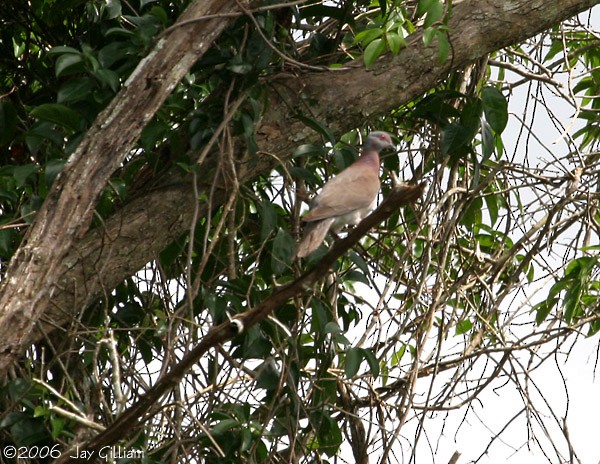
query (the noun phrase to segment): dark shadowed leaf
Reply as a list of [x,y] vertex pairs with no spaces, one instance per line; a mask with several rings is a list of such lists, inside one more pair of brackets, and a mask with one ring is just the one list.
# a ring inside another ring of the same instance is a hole
[[55,71],[56,77],[66,76],[71,74],[81,72],[85,70],[85,65],[82,54],[70,54],[64,54],[58,57],[56,61],[55,67]]
[[290,266],[295,248],[295,243],[289,233],[282,229],[279,229],[273,241],[272,252],[271,266],[274,274],[278,275]]
[[47,121],[63,127],[72,131],[77,132],[83,129],[84,123],[80,115],[73,110],[66,106],[61,104],[50,104],[43,104],[32,109],[31,111],[31,115],[41,120]]
[[363,359],[363,351],[359,348],[353,347],[347,350],[345,359],[344,368],[345,374],[347,378],[353,378],[357,374]]
[[453,154],[458,149],[466,145],[472,138],[472,134],[470,130],[459,123],[454,122],[442,129],[442,136],[441,149],[443,154]]
[[508,119],[508,104],[503,94],[497,88],[488,86],[483,88],[481,93],[483,104],[483,108],[486,119],[490,126],[497,134],[501,134],[507,125]]
[[87,99],[95,86],[92,80],[88,77],[82,77],[66,81],[60,88],[58,92],[57,99],[57,103],[65,103],[78,101]]
[[363,357],[368,361],[369,367],[374,378],[378,377],[380,373],[380,368],[378,360],[370,349],[361,349]]
[[2,100],[0,103],[0,146],[7,144],[14,138],[17,122],[17,115],[13,104],[7,100]]

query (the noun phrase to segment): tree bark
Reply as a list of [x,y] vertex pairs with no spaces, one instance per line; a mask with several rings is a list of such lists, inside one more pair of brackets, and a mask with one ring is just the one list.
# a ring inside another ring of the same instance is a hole
[[[187,71],[210,46],[232,19],[220,17],[191,23],[181,27],[175,27],[164,37],[158,40],[156,47],[137,67],[112,102],[98,117],[54,184],[34,222],[10,263],[0,293],[0,375],[5,374],[9,366],[14,363],[32,341],[33,327],[46,311],[49,301],[57,290],[60,277],[67,272],[65,258],[76,240],[85,234],[89,226],[96,202],[110,177],[136,143],[144,127]],[[210,15],[235,12],[237,8],[236,0],[197,0],[188,7],[181,17],[181,21]]]
[[[141,130],[185,72],[227,25],[227,19],[216,18],[175,29],[158,43],[157,47],[132,75],[123,90],[100,116],[61,175],[12,262],[0,292],[0,377],[41,334],[32,328],[43,314],[48,327],[60,327],[70,320],[105,289],[111,289],[156,257],[163,248],[188,230],[192,219],[194,198],[190,180],[173,171],[164,177],[161,188],[149,191],[127,204],[100,228],[87,232],[81,241],[76,239],[85,233],[96,200],[110,175],[133,146]],[[491,52],[519,42],[597,4],[600,0],[514,0],[467,0],[455,3],[449,25],[450,57],[443,63],[439,62],[436,44],[425,48],[420,31],[408,38],[408,46],[396,56],[384,56],[368,71],[358,63],[338,72],[303,72],[287,78],[273,78],[269,110],[257,129],[257,141],[260,151],[250,163],[240,163],[239,182],[245,182],[274,167],[273,158],[263,153],[275,153],[280,160],[288,160],[295,146],[316,139],[315,134],[290,113],[290,107],[301,113],[307,111],[337,134],[361,126],[369,116],[391,110],[423,94],[455,69],[459,69]],[[235,2],[227,0],[195,2],[185,13],[186,18],[233,10]],[[203,166],[207,173],[214,169],[215,162],[208,159]],[[223,192],[218,190],[213,206],[223,199]],[[200,184],[200,192],[208,192],[209,182]],[[207,213],[207,204],[200,204],[200,215]]]

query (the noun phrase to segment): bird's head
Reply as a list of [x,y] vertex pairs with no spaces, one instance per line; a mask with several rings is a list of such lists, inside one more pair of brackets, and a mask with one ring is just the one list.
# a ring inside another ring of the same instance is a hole
[[379,152],[380,151],[386,148],[396,149],[390,135],[386,132],[382,131],[374,131],[369,134],[364,144],[364,149],[373,149]]

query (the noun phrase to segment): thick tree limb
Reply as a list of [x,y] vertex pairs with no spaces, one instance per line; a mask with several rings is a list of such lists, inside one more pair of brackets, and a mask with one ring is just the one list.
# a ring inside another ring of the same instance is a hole
[[[292,282],[280,288],[255,307],[239,315],[235,319],[240,322],[245,330],[260,322],[291,299],[304,293],[327,274],[332,265],[363,237],[371,229],[388,218],[401,207],[416,201],[422,195],[425,184],[396,186],[376,210],[359,223],[345,238],[336,242],[325,256],[319,260],[316,266]],[[211,328],[203,339],[133,405],[122,414],[105,430],[85,444],[78,444],[79,448],[94,454],[103,447],[112,445],[134,432],[141,419],[162,396],[177,384],[184,374],[210,349],[237,335],[229,321]],[[55,463],[78,462],[68,457],[74,454],[74,450],[65,452]]]
[[[98,117],[56,181],[22,244],[11,261],[0,294],[0,376],[6,373],[7,368],[19,357],[32,340],[33,327],[44,313],[64,271],[64,259],[75,241],[87,231],[98,198],[109,178],[138,140],[142,130],[186,72],[211,45],[232,19],[217,18],[173,29],[167,37],[159,40],[155,48],[136,68],[114,100]],[[181,15],[181,20],[197,18],[210,14],[229,13],[236,10],[236,2],[232,0],[197,0]]]
[[[3,311],[0,317],[0,376],[39,335],[28,330],[45,310],[49,294],[54,309],[45,319],[58,327],[76,315],[88,300],[99,295],[104,287],[110,289],[154,258],[165,246],[186,231],[192,218],[192,208],[185,206],[196,200],[184,184],[175,184],[176,174],[162,191],[150,192],[129,204],[107,222],[105,235],[99,230],[89,232],[76,249],[71,248],[74,238],[84,230],[99,188],[103,187],[108,169],[104,169],[96,176],[83,169],[85,177],[94,188],[81,197],[70,195],[71,202],[58,201],[58,193],[74,183],[82,189],[74,169],[82,162],[83,145],[65,171],[38,218],[21,250],[15,255],[0,295]],[[520,41],[597,4],[600,0],[517,0],[510,2],[502,0],[467,0],[454,3],[449,35],[452,51],[446,63],[439,64],[436,46],[425,48],[418,32],[408,40],[409,44],[398,56],[381,58],[369,71],[357,66],[344,72],[330,73],[310,73],[274,79],[269,110],[258,129],[257,142],[262,152],[275,153],[283,160],[290,155],[295,145],[314,139],[314,135],[290,114],[290,107],[301,113],[309,101],[311,113],[337,133],[362,125],[366,117],[376,112],[386,112],[422,95],[450,72],[478,59],[487,53]],[[156,83],[146,71],[135,73],[128,87],[135,81],[152,88],[141,97],[129,123],[140,130],[156,102],[151,96],[160,84],[169,89],[177,83],[166,62],[160,69],[153,69],[160,82]],[[177,46],[185,49],[202,34],[212,34],[214,27],[223,27],[222,18],[209,23],[177,29],[158,44],[171,49],[173,37],[179,32],[185,35]],[[101,151],[106,151],[111,141],[100,128],[113,126],[115,120],[108,111],[102,114],[86,139]],[[238,173],[240,182],[245,182],[275,166],[271,157],[259,157],[254,166]],[[121,147],[110,155],[119,158],[134,143],[132,132]],[[64,215],[69,218],[51,228],[45,226],[50,216]],[[230,4],[230,2],[212,0],[206,7]],[[56,275],[63,275],[62,286],[55,287]],[[80,200],[87,205],[74,207]],[[201,213],[206,211],[206,205],[201,205]]]

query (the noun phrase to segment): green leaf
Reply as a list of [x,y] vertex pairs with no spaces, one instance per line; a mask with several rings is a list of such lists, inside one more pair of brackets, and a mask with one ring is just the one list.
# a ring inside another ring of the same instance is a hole
[[334,321],[330,321],[325,324],[325,325],[323,329],[323,333],[326,334],[328,333],[333,334],[343,334],[343,332],[339,325]]
[[438,0],[420,0],[418,1],[417,10],[417,16],[420,17],[427,13],[433,4],[433,3],[437,1]]
[[532,310],[536,312],[536,323],[539,325],[545,320],[552,309],[556,304],[558,302],[558,298],[552,298],[544,301],[534,306]]
[[600,319],[597,319],[590,322],[587,337],[591,337],[600,331]]
[[270,236],[276,228],[277,222],[277,212],[275,206],[269,201],[265,201],[261,203],[260,209],[261,225],[260,237],[261,241],[264,240]]
[[473,325],[471,321],[469,319],[465,319],[460,321],[456,324],[455,331],[455,335],[460,335],[464,334],[468,332],[472,329]]
[[387,44],[392,54],[397,55],[402,48],[407,46],[406,41],[398,34],[394,32],[390,32],[386,34],[386,38]]
[[561,278],[563,279],[558,280],[551,288],[548,295],[548,299],[552,299],[560,294],[563,290],[571,285],[571,279],[565,278]]
[[441,150],[443,155],[453,153],[460,148],[466,145],[472,138],[472,132],[457,122],[454,122],[443,128],[441,132]]
[[309,127],[316,131],[320,134],[327,138],[328,141],[333,144],[337,141],[336,140],[329,128],[320,122],[313,118],[305,116],[301,114],[296,114],[295,117]]
[[312,451],[317,451],[331,457],[336,455],[342,442],[343,437],[337,421],[332,418],[326,410],[318,410],[311,413],[310,418],[310,422],[316,430],[316,435],[311,435],[307,441],[306,447]]
[[268,356],[272,348],[272,346],[270,342],[256,325],[246,331],[243,344],[239,352],[234,353],[235,356],[240,356],[246,359],[256,358],[257,359],[263,359]]
[[440,64],[444,64],[447,60],[450,52],[450,45],[447,34],[443,31],[438,29],[436,35],[438,42],[438,60]]
[[333,157],[335,164],[336,168],[340,171],[350,166],[357,159],[355,151],[347,147],[341,147],[343,148],[333,150]]
[[169,126],[161,120],[153,119],[146,125],[142,131],[140,138],[143,147],[148,151],[154,150],[158,143],[164,141],[165,138],[169,131]]
[[583,292],[582,289],[582,282],[579,280],[575,280],[572,284],[567,290],[565,294],[563,306],[564,306],[564,313],[563,317],[566,323],[570,324],[576,319],[580,316],[581,311],[580,304],[582,297]]
[[391,366],[393,367],[399,364],[406,350],[406,346],[407,345],[403,344],[400,349],[393,353],[391,359]]
[[346,337],[343,333],[335,333],[332,338],[335,343],[339,345],[347,346],[351,345],[351,343]]
[[48,409],[45,407],[41,405],[39,405],[34,408],[33,416],[34,418],[42,416],[44,416],[48,413]]
[[239,448],[241,452],[247,451],[252,445],[253,443],[253,436],[251,430],[248,428],[244,428],[240,431],[241,435],[241,443]]
[[106,37],[119,37],[119,36],[130,39],[131,40],[135,38],[136,38],[136,32],[122,27],[114,27],[106,30],[106,32],[104,33]]
[[598,260],[596,257],[588,256],[585,256],[572,260],[567,266],[565,270],[565,277],[574,277],[580,280],[588,276],[596,265],[598,264]]
[[121,14],[121,2],[118,0],[105,0],[106,4],[106,18],[109,19],[113,19],[119,17]]
[[600,251],[600,245],[588,245],[590,246],[585,246],[581,247],[581,251],[591,252],[592,251]]
[[63,136],[58,130],[57,132],[55,125],[46,121],[41,121],[33,125],[25,134],[25,141],[30,152],[35,152],[40,149],[44,143],[48,141],[60,147],[64,143]]
[[483,103],[483,108],[485,115],[487,121],[491,127],[497,134],[501,134],[507,125],[508,119],[508,104],[503,94],[497,88],[488,86],[483,88],[481,95]]
[[298,146],[294,152],[292,156],[294,158],[298,157],[311,156],[322,156],[328,153],[328,149],[321,145],[309,144],[303,144]]
[[553,58],[559,53],[562,53],[564,49],[564,45],[563,41],[559,39],[560,40],[552,40],[550,47],[545,46],[545,50],[547,50],[547,53],[544,59],[544,62],[548,62]]
[[51,433],[53,440],[56,440],[61,434],[64,429],[65,421],[65,420],[60,417],[53,417],[50,422],[51,424]]
[[451,118],[460,117],[460,114],[458,110],[447,102],[456,99],[462,98],[465,96],[457,91],[441,90],[427,96],[420,101],[414,109],[413,116],[425,119],[443,125]]
[[423,42],[426,47],[430,46],[433,40],[437,33],[437,29],[430,27],[423,30]]
[[48,161],[44,167],[44,172],[45,180],[47,187],[51,186],[54,181],[65,165],[66,161],[61,159],[54,159],[49,161]]
[[502,205],[503,207],[502,199],[501,195],[497,194],[493,194],[491,195],[487,195],[484,197],[487,208],[488,213],[490,217],[490,221],[492,226],[497,222],[499,215],[499,210]]
[[94,73],[94,75],[103,86],[111,89],[115,94],[119,90],[120,86],[120,80],[117,74],[113,71],[106,69],[97,69]]
[[482,213],[483,201],[481,197],[475,197],[470,203],[467,207],[461,219],[461,224],[469,227],[473,227],[475,225],[479,225],[482,221]]
[[369,275],[369,267],[367,263],[363,257],[358,253],[352,251],[348,256],[351,262],[359,268],[365,275]]
[[49,103],[47,104],[43,104],[36,107],[31,110],[31,115],[35,118],[53,123],[76,132],[82,130],[84,126],[81,116],[76,112],[64,105],[57,103],[55,104]]
[[306,18],[319,17],[329,17],[335,19],[341,20],[346,17],[347,13],[346,8],[340,8],[333,6],[329,6],[314,2],[307,2],[306,6],[300,9],[299,12],[300,17],[304,19]]
[[318,186],[322,184],[322,181],[316,176],[314,171],[301,167],[294,166],[288,169],[291,176],[296,179],[301,179],[305,181],[312,186]]
[[345,374],[347,378],[353,378],[357,374],[363,359],[363,354],[360,348],[353,347],[347,350],[345,359],[344,368]]
[[293,240],[289,233],[280,228],[277,233],[273,242],[272,248],[271,265],[272,270],[275,275],[279,275],[280,274],[289,267],[292,261],[295,245]]
[[319,450],[331,457],[336,455],[343,439],[342,434],[337,421],[332,418],[325,412],[322,414],[323,418],[318,429],[317,436],[319,444]]
[[80,54],[69,54],[60,55],[56,61],[55,68],[55,73],[56,77],[59,77],[67,75],[81,72],[85,69],[83,56]]
[[100,49],[97,56],[100,66],[105,69],[111,68],[117,62],[133,55],[134,55],[134,51],[128,46],[127,42],[122,42],[119,41],[115,42],[111,42]]
[[383,34],[383,30],[378,28],[370,28],[364,30],[360,32],[355,36],[354,40],[356,44],[363,44],[361,45],[366,46],[374,40],[381,37]]
[[24,417],[26,417],[26,413],[14,411],[10,412],[4,414],[0,419],[0,429],[4,429],[11,426],[20,421]]
[[54,55],[73,54],[78,55],[81,53],[80,50],[67,46],[54,46],[46,53],[50,56]]
[[48,435],[46,432],[43,421],[30,418],[26,418],[13,425],[10,429],[11,434],[18,446],[23,447],[31,447],[36,444],[43,443],[48,439]]
[[37,165],[33,164],[24,164],[26,165],[15,166],[12,171],[13,178],[15,179],[16,183],[19,188],[25,186],[26,183],[29,177],[36,172],[38,169]]
[[7,258],[11,256],[12,252],[12,248],[14,233],[14,229],[10,228],[5,229],[0,229],[0,254],[3,258]]
[[372,374],[374,378],[378,377],[380,373],[380,368],[379,363],[377,359],[370,349],[361,349],[362,354],[363,356],[367,361],[369,365]]
[[466,102],[460,116],[460,121],[463,126],[469,131],[471,141],[474,138],[478,131],[479,131],[482,113],[482,101],[477,98],[469,98]]
[[173,272],[177,272],[174,265],[179,257],[184,247],[184,245],[180,239],[180,241],[176,241],[167,246],[159,255],[159,260],[160,264],[166,273],[168,278],[174,278],[175,276],[170,274]]
[[360,282],[366,285],[370,285],[370,282],[367,276],[362,272],[358,270],[352,270],[348,271],[345,275],[345,280],[357,282]]
[[95,86],[92,80],[88,77],[83,77],[81,78],[71,79],[63,83],[58,91],[57,98],[57,103],[62,103],[73,102],[88,99]]
[[581,91],[586,90],[591,88],[593,89],[595,85],[592,77],[588,76],[589,77],[582,78],[573,88],[573,93],[576,94],[580,93]]
[[230,60],[229,64],[227,65],[227,69],[233,73],[243,75],[247,74],[252,71],[253,67],[250,63],[243,62],[241,57],[238,54],[234,59]]
[[0,100],[0,146],[5,145],[12,141],[15,135],[17,123],[17,114],[14,105],[9,100]]
[[238,420],[230,418],[231,419],[225,419],[221,421],[216,425],[213,428],[211,432],[214,435],[220,435],[232,429],[237,427],[239,424]]
[[494,136],[492,132],[491,128],[488,122],[484,120],[481,120],[481,126],[482,148],[482,163],[488,160],[494,151],[495,145]]
[[273,390],[277,388],[279,384],[279,380],[280,376],[275,364],[270,360],[266,360],[257,370],[259,373],[257,378],[256,385],[257,388],[262,388],[268,390]]
[[428,28],[437,22],[443,17],[444,13],[444,5],[438,0],[434,0],[429,3],[427,10],[427,14],[423,26],[424,28]]
[[383,39],[379,38],[372,41],[366,48],[364,54],[364,63],[367,68],[374,64],[377,59],[385,52],[386,45]]

